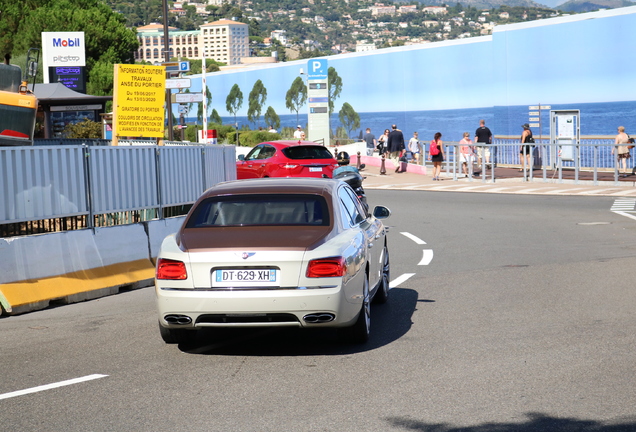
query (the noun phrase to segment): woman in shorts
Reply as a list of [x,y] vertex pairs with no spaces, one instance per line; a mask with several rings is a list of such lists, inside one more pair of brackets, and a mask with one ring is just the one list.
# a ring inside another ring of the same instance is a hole
[[469,165],[472,173],[472,167],[474,163],[475,155],[475,148],[472,144],[472,140],[468,137],[471,135],[467,132],[464,132],[462,140],[459,141],[460,149],[460,162],[462,165],[462,169],[467,179],[469,176]]
[[444,160],[444,156],[443,141],[441,140],[442,134],[438,132],[434,134],[434,138],[431,142],[429,148],[429,160],[431,160],[433,164],[433,180],[440,181],[439,176],[441,172],[441,167]]
[[612,150],[612,156],[617,152],[618,156],[619,171],[621,166],[623,172],[622,177],[627,177],[627,160],[631,157],[628,146],[630,140],[629,136],[625,132],[625,128],[622,126],[618,126],[618,133],[615,138],[615,146]]

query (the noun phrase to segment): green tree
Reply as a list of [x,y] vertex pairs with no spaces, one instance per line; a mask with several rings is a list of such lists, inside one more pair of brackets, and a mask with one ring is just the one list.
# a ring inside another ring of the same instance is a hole
[[241,107],[243,103],[243,94],[238,84],[234,84],[229,93],[226,99],[226,110],[234,115],[234,121],[236,124],[236,114]]
[[346,129],[348,133],[347,135],[350,136],[352,130],[360,127],[360,119],[359,115],[353,108],[350,104],[345,102],[339,112],[339,119]]
[[266,112],[264,115],[264,119],[266,123],[267,124],[273,126],[277,130],[280,126],[280,119],[273,107],[269,106],[268,107]]
[[301,77],[296,77],[286,94],[286,108],[293,112],[296,112],[296,116],[297,118],[296,122],[298,125],[298,113],[307,100],[307,87]]
[[25,13],[25,6],[19,2],[8,0],[0,0],[0,52],[2,55],[5,64],[9,64],[14,50],[14,43],[16,39],[16,34]]
[[[134,31],[126,28],[124,16],[115,12],[107,5],[100,0],[30,0],[26,2],[17,2],[20,12],[17,30],[12,36],[13,42],[2,44],[4,33],[16,23],[11,20],[14,8],[8,7],[5,12],[5,6],[9,4],[8,0],[0,0],[1,15],[0,34],[0,48],[5,59],[16,53],[26,52],[29,48],[42,46],[41,33],[59,31],[83,31],[85,35],[86,69],[90,90],[97,95],[112,94],[112,85],[113,63],[132,63],[134,59],[133,53],[138,47],[138,42]],[[97,66],[97,72],[93,71]]]
[[247,115],[250,122],[257,123],[260,121],[261,112],[267,98],[267,91],[264,85],[260,79],[255,82],[255,83],[249,95],[248,104],[248,111]]
[[334,102],[339,96],[342,90],[342,80],[335,69],[336,68],[330,67],[328,69],[328,85],[329,107],[329,114],[331,115],[334,110]]
[[213,109],[210,118],[210,122],[216,124],[222,125],[223,124],[222,119],[216,109]]

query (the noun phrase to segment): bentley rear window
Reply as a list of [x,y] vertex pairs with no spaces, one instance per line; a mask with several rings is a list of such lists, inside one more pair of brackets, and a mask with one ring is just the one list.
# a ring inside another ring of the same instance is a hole
[[329,213],[326,201],[323,197],[312,195],[238,195],[236,196],[225,196],[209,198],[201,202],[194,210],[187,223],[186,228],[194,228],[232,226],[285,225],[304,226],[329,226]]
[[334,158],[330,151],[326,148],[321,146],[315,145],[310,146],[295,146],[284,148],[282,151],[287,158],[296,160],[299,159],[332,159]]

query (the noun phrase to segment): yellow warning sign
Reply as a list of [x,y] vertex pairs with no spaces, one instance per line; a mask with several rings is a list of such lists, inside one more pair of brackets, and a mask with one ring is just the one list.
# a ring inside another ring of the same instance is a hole
[[116,64],[114,74],[114,94],[113,98],[114,108],[113,123],[114,135],[118,136],[143,137],[164,137],[165,71],[164,66],[132,65]]

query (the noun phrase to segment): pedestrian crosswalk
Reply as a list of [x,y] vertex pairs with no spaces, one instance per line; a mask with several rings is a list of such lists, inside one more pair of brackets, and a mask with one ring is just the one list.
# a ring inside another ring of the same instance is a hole
[[626,205],[632,207],[628,211],[633,211],[636,201],[636,187],[630,187],[620,186],[612,187],[588,184],[581,185],[557,183],[545,184],[534,182],[509,182],[483,183],[479,181],[470,182],[449,180],[442,182],[425,182],[419,183],[393,182],[387,177],[368,177],[364,183],[364,189],[426,191],[453,192],[489,193],[510,194],[547,195],[613,196],[623,198],[617,199],[615,205],[619,206]]
[[616,199],[613,204],[611,208],[611,211],[634,211],[636,207],[636,199]]

